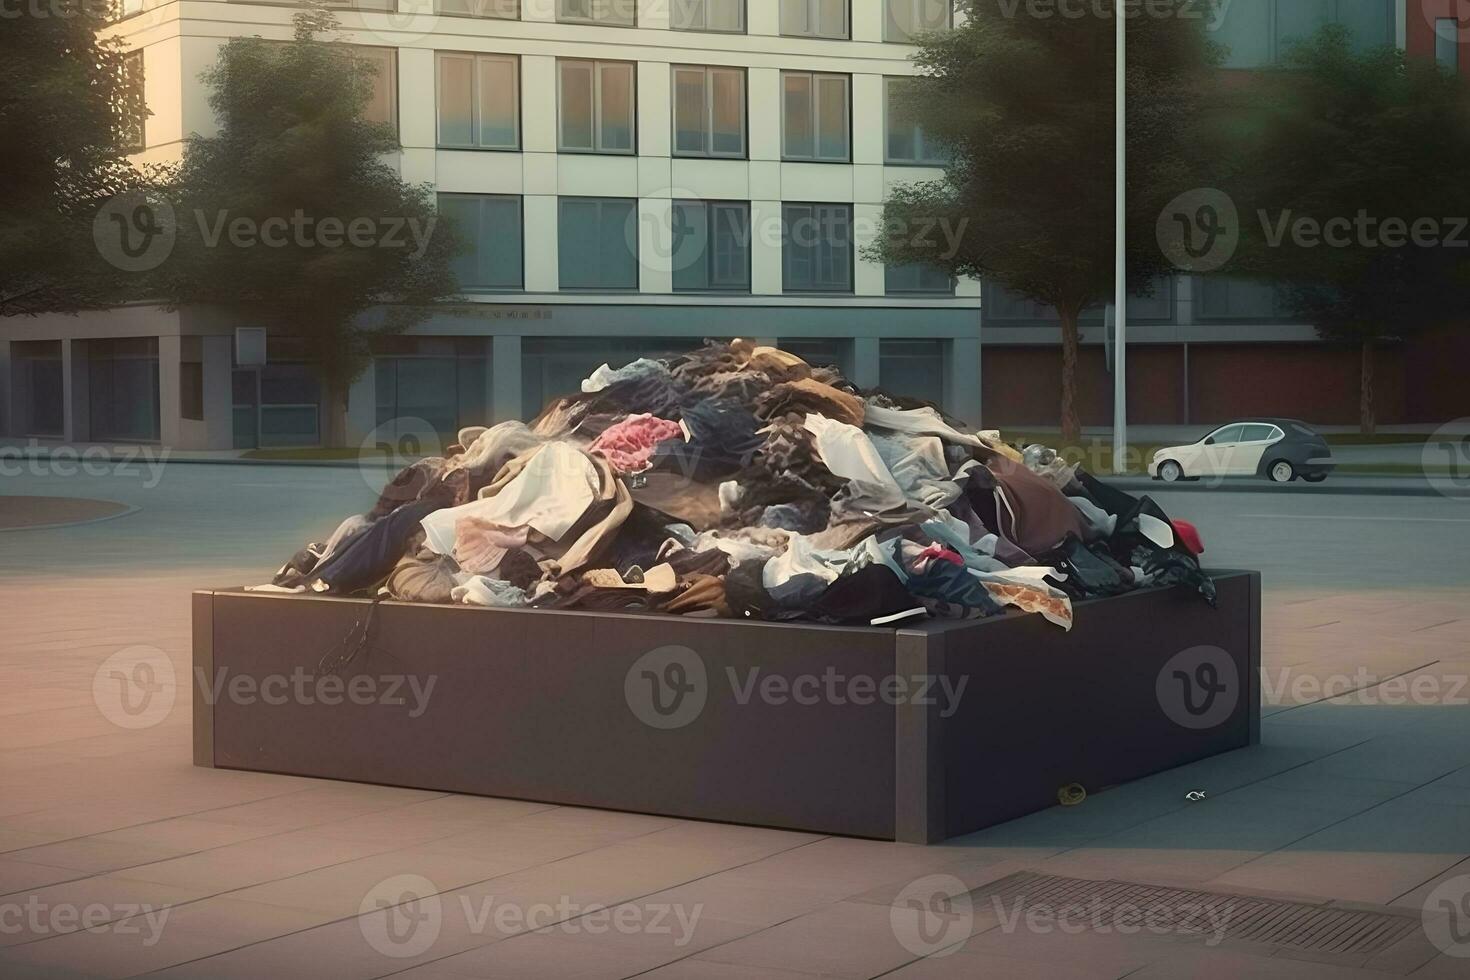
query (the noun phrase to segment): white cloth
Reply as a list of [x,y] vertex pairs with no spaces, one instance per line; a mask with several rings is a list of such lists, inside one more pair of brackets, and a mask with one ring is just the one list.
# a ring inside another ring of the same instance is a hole
[[597,469],[585,453],[565,443],[550,443],[534,455],[520,472],[494,496],[480,498],[458,507],[441,509],[423,518],[427,547],[439,554],[453,554],[456,521],[470,516],[504,527],[527,525],[553,541],[559,541],[588,510],[600,491],[600,479]]
[[522,589],[506,581],[482,576],[476,576],[450,590],[452,602],[490,607],[515,607],[527,605],[527,596]]
[[598,368],[586,379],[581,384],[581,392],[586,393],[596,393],[619,381],[632,379],[652,374],[667,374],[669,369],[661,362],[645,358],[640,358],[620,368],[614,369],[606,362]]
[[907,410],[892,409],[878,405],[871,400],[866,403],[864,425],[915,435],[932,435],[948,441],[979,448],[988,448],[984,442],[977,436],[959,431],[948,425],[937,411],[931,408],[922,408]]
[[875,513],[904,506],[907,498],[902,488],[888,469],[873,442],[860,428],[814,413],[806,416],[804,426],[815,436],[815,448],[823,463],[833,474],[858,486],[865,508]]
[[1175,536],[1172,526],[1167,522],[1146,513],[1138,513],[1139,530],[1145,537],[1160,548],[1172,548],[1175,542]]

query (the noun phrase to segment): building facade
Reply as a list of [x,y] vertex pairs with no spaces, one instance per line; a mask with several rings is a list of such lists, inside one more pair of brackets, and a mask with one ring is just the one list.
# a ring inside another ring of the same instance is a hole
[[[688,348],[711,336],[775,341],[814,362],[837,364],[855,381],[933,400],[958,417],[996,427],[1056,423],[1060,329],[1046,311],[976,281],[953,282],[923,267],[889,268],[862,258],[890,187],[942,176],[942,162],[890,101],[913,71],[911,33],[951,23],[947,0],[354,0],[341,6],[341,41],[378,68],[369,113],[396,128],[402,148],[391,161],[407,182],[428,182],[474,242],[456,268],[465,294],[404,335],[384,342],[349,395],[349,441],[397,441],[400,429],[450,436],[459,426],[532,415],[550,395],[570,390],[597,365]],[[0,327],[0,421],[4,435],[80,441],[151,441],[186,450],[317,445],[326,429],[320,387],[290,337],[271,337],[265,365],[249,363],[237,348],[236,328],[270,328],[209,309],[164,310],[144,305],[99,313],[12,321]],[[1291,322],[1268,286],[1182,275],[1130,303],[1130,417],[1134,422],[1207,424],[1233,414],[1288,414],[1326,423],[1356,419],[1357,353],[1321,344],[1310,324]],[[130,0],[115,30],[131,50],[150,115],[137,141],[139,163],[177,159],[188,135],[216,130],[200,75],[233,36],[289,40],[293,5],[246,0]],[[1276,61],[1292,38],[1340,22],[1364,45],[1391,43],[1457,63],[1462,37],[1429,0],[1232,0],[1209,28],[1230,49],[1227,71],[1248,71]],[[1442,410],[1423,401],[1446,358],[1389,349],[1379,380],[1383,422]],[[1111,422],[1106,334],[1100,310],[1084,321],[1079,396],[1085,425]]]
[[[397,420],[451,434],[461,425],[525,416],[605,362],[690,348],[709,336],[771,339],[816,361],[840,365],[857,382],[919,393],[968,418],[979,415],[980,286],[913,268],[887,269],[862,257],[890,185],[943,175],[922,134],[888,109],[890,96],[912,72],[910,32],[950,23],[944,0],[446,0],[414,10],[368,0],[341,9],[342,41],[379,68],[370,113],[396,126],[402,147],[393,162],[406,181],[430,183],[474,244],[458,263],[463,299],[386,344],[349,396],[349,438],[362,439]],[[287,338],[272,337],[265,367],[239,364],[233,332],[242,324],[217,311],[137,308],[5,324],[10,434],[87,441],[141,439],[198,449],[315,444],[324,430],[318,386]],[[199,76],[232,36],[289,40],[293,7],[269,3],[142,0],[115,28],[140,58],[148,109],[138,162],[177,158],[187,135],[216,129]]]

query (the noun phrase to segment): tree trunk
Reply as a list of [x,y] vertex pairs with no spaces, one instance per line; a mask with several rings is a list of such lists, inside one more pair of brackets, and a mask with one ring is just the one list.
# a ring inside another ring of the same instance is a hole
[[1059,309],[1058,313],[1061,321],[1062,344],[1061,359],[1061,448],[1077,447],[1081,444],[1080,424],[1076,408],[1076,376],[1079,346],[1078,313],[1074,310]]
[[1365,338],[1361,348],[1360,419],[1361,432],[1365,435],[1373,435],[1376,430],[1376,416],[1374,406],[1375,399],[1374,390],[1375,352],[1373,342]]
[[324,379],[322,385],[323,445],[328,448],[346,448],[346,441],[348,396],[349,387],[338,379]]

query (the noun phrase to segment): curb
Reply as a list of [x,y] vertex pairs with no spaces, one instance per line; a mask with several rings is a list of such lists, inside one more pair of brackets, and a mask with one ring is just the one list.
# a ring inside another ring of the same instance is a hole
[[[1331,479],[1321,484],[1274,484],[1263,481],[1213,484],[1197,483],[1178,483],[1168,484],[1150,479],[1133,477],[1117,478],[1100,477],[1106,482],[1125,490],[1147,492],[1151,494],[1166,493],[1202,493],[1206,492],[1292,494],[1308,496],[1323,495],[1434,497],[1455,500],[1470,500],[1470,490],[1445,492],[1423,482],[1406,483],[1400,482],[1379,486],[1356,484],[1334,485]],[[1370,477],[1364,479],[1403,480],[1402,477]]]

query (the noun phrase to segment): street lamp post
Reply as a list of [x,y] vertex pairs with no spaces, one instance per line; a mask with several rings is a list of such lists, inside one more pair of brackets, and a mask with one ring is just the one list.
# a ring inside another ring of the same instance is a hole
[[1114,0],[1115,36],[1115,281],[1114,293],[1115,313],[1114,356],[1114,388],[1113,469],[1118,475],[1125,471],[1127,451],[1126,406],[1126,266],[1125,256],[1126,234],[1125,199],[1126,194],[1125,97],[1125,20],[1122,0]]

